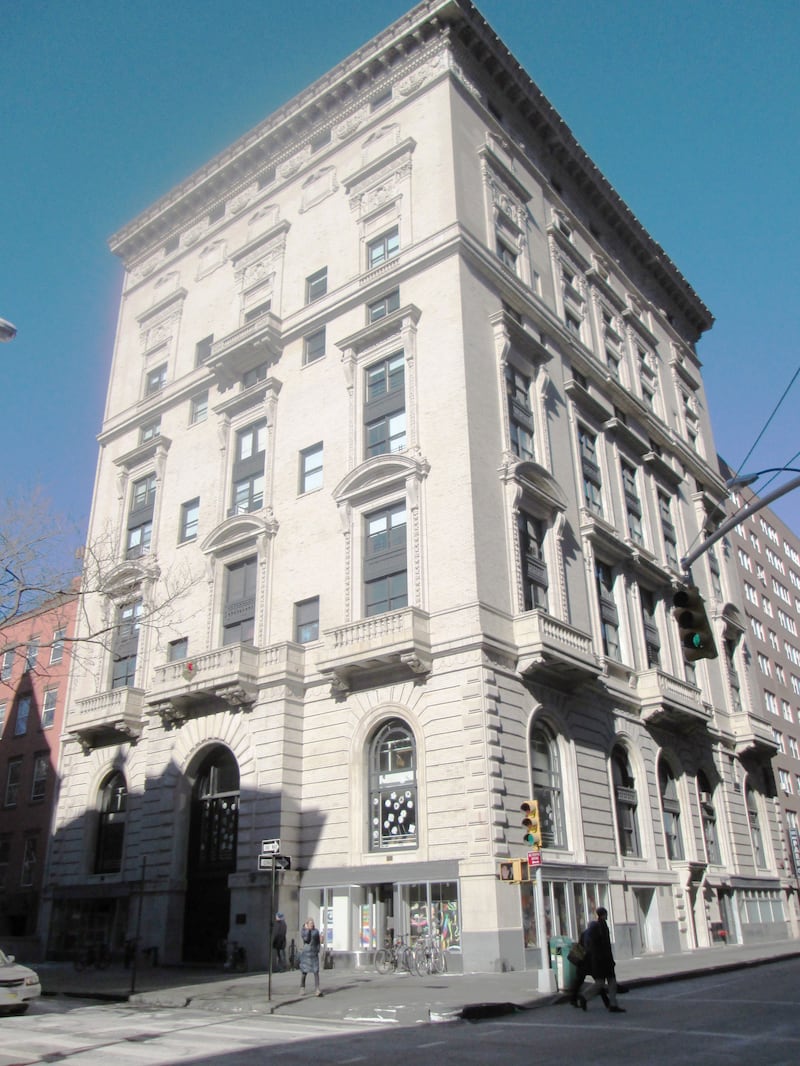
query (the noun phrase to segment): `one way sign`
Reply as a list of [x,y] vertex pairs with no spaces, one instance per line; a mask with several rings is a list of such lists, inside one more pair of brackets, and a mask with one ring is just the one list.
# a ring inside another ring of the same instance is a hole
[[268,871],[272,869],[273,861],[276,870],[291,870],[291,858],[287,856],[277,855],[260,855],[258,858],[258,867],[259,871]]

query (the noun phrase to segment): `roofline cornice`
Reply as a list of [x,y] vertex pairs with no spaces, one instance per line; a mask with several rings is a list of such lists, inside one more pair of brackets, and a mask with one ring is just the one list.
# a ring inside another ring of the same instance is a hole
[[424,0],[176,187],[109,239],[111,250],[129,263],[179,227],[188,223],[234,183],[250,180],[302,132],[306,138],[348,100],[356,99],[365,85],[447,32],[478,64],[536,134],[538,141],[605,218],[607,224],[682,311],[699,336],[714,323],[710,311],[660,245],[652,237],[574,137],[567,124],[469,0]]

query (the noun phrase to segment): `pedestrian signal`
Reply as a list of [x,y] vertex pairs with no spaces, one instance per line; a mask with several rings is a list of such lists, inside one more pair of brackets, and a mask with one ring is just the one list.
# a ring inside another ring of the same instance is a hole
[[498,875],[499,879],[505,883],[514,884],[522,882],[526,882],[530,880],[530,871],[527,861],[522,859],[510,859],[500,863]]

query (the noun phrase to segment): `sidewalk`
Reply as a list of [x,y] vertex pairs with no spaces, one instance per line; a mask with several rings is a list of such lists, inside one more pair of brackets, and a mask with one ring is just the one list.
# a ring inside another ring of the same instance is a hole
[[[363,1021],[412,1025],[426,1022],[485,1017],[558,1002],[564,995],[539,994],[537,971],[518,971],[494,974],[460,974],[418,977],[407,974],[380,976],[370,970],[323,970],[320,977],[323,996],[301,995],[299,971],[273,974],[269,1000],[267,973],[237,975],[186,967],[139,967],[132,996],[132,973],[116,966],[105,971],[89,970],[77,974],[69,963],[43,963],[37,966],[45,995],[63,995],[127,1002],[139,1007],[187,1007],[223,1012],[272,1013],[285,1017],[334,1021]],[[618,978],[632,990],[640,986],[800,957],[800,942],[789,941],[778,944],[765,943],[747,946],[721,946],[680,955],[645,957],[626,961],[618,967]]]

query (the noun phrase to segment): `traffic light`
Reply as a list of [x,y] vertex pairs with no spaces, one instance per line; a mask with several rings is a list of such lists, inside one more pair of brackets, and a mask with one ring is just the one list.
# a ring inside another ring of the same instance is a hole
[[542,844],[542,838],[539,814],[539,805],[537,799],[531,799],[524,802],[520,808],[523,813],[523,817],[522,824],[525,830],[523,841],[528,848],[536,850],[541,848]]
[[678,624],[682,651],[685,661],[691,663],[704,658],[716,658],[718,654],[703,600],[697,587],[689,584],[678,589],[673,596],[674,614]]
[[511,884],[530,881],[530,870],[526,860],[518,859],[510,859],[500,862],[499,867],[498,876],[501,881]]

